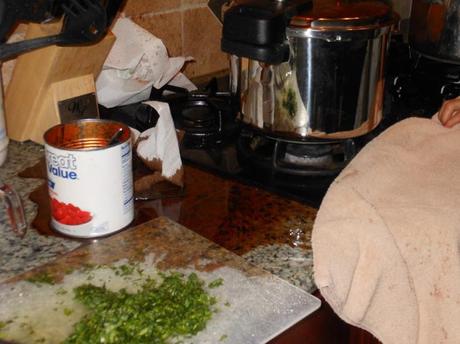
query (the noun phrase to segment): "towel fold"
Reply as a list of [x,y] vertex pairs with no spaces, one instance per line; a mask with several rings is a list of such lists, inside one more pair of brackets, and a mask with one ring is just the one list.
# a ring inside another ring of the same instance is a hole
[[322,203],[315,221],[312,237],[315,281],[323,296],[340,317],[351,324],[366,329],[384,343],[460,343],[460,125],[449,130],[432,119],[410,118],[391,127],[367,145],[363,149],[339,175],[329,189]]

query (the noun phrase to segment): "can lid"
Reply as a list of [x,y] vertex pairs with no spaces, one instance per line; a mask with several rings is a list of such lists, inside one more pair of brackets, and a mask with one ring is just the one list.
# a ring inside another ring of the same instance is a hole
[[363,28],[367,27],[371,28],[385,24],[392,20],[393,15],[390,7],[381,1],[358,1],[325,0],[315,2],[312,9],[300,13],[292,18],[290,25],[291,27],[321,29],[335,29],[339,30],[352,29],[358,27]]

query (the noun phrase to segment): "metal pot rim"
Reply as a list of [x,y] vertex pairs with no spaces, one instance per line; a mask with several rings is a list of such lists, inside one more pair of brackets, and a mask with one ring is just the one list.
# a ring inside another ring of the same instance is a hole
[[312,28],[296,27],[292,26],[287,28],[286,33],[288,38],[292,37],[301,38],[309,38],[322,39],[330,42],[343,41],[348,41],[362,39],[373,39],[386,34],[390,31],[392,24],[385,25],[381,25],[369,27],[356,27],[344,29],[345,28]]

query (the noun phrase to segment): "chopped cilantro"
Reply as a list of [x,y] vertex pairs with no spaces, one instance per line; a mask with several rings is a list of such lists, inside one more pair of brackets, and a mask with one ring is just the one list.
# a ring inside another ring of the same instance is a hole
[[8,325],[14,321],[12,320],[8,320],[6,321],[0,321],[0,330],[2,330]]
[[43,284],[48,284],[52,285],[56,283],[55,282],[53,275],[52,277],[48,272],[42,272],[26,280],[29,282],[34,283],[38,285]]
[[221,278],[219,278],[209,283],[208,288],[215,288],[221,286],[223,283],[223,279]]
[[61,287],[62,288],[59,288],[56,292],[57,295],[63,295],[67,294],[67,290],[65,290],[65,289]]
[[[89,284],[82,285],[74,289],[75,299],[87,307],[89,312],[74,327],[74,332],[64,342],[68,344],[75,343],[143,343],[160,344],[167,343],[176,337],[194,335],[205,328],[214,311],[212,306],[216,304],[216,299],[208,294],[204,287],[204,283],[194,272],[187,277],[179,273],[175,272],[168,274],[159,274],[162,278],[161,282],[151,279],[147,279],[138,292],[130,294],[124,288],[116,292],[108,290],[105,286],[99,287]],[[128,273],[130,269],[121,268],[121,273]]]

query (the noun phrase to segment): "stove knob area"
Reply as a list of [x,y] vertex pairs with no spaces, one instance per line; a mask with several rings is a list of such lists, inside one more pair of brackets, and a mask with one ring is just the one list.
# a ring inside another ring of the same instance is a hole
[[456,83],[450,83],[442,86],[441,85],[440,93],[443,99],[443,100],[447,100],[455,98],[459,96],[460,94],[460,84]]
[[416,95],[420,92],[420,90],[416,83],[413,80],[410,75],[402,74],[401,75],[395,76],[391,84],[390,89],[390,93],[398,99],[402,99]]

